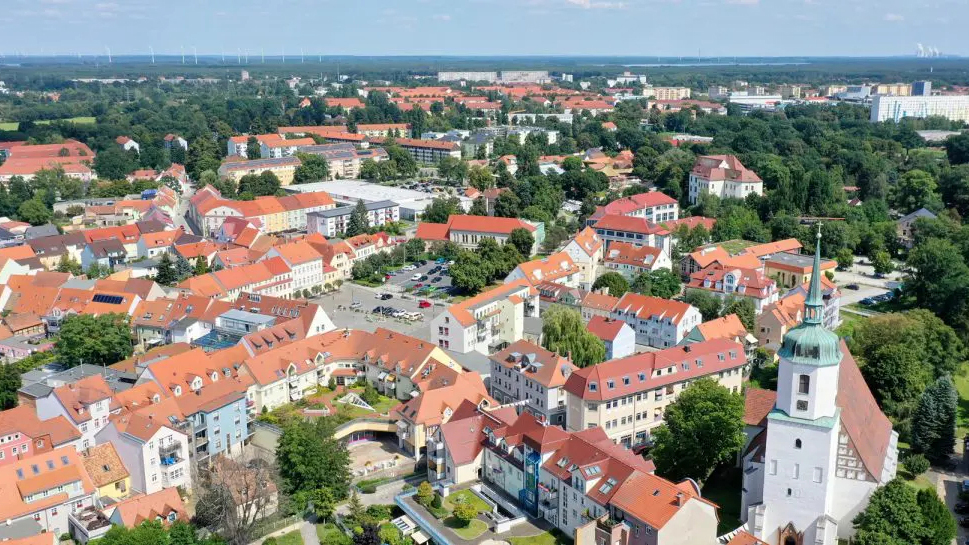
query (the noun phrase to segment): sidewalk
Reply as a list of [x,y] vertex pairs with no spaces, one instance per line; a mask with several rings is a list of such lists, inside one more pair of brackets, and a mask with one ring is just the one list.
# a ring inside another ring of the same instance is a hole
[[302,537],[304,545],[320,545],[315,523],[309,520],[305,520],[293,524],[275,531],[249,544],[250,545],[262,545],[265,540],[271,537],[278,537],[298,530]]

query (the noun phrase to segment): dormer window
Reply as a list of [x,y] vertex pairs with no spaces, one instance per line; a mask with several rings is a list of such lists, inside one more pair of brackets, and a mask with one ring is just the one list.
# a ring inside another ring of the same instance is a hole
[[218,374],[217,372],[213,372],[210,376],[211,380],[214,382],[218,380]]
[[594,392],[596,392],[598,389],[597,383],[595,382],[590,382],[588,386],[589,391]]
[[180,386],[176,386],[173,388],[173,392],[175,396],[180,396],[182,393],[182,389]]

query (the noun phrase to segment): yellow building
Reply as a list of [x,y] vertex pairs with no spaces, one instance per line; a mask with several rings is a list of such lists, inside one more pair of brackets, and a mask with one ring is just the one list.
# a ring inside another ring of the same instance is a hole
[[112,443],[106,443],[92,447],[81,453],[84,466],[93,483],[98,490],[98,495],[102,498],[110,498],[116,501],[126,498],[129,494],[131,485],[130,474],[120,458]]
[[906,83],[895,83],[891,84],[877,84],[872,87],[871,94],[901,96],[911,96],[912,86]]
[[296,168],[302,164],[298,157],[281,157],[277,158],[260,159],[245,161],[230,161],[222,164],[217,171],[219,175],[237,182],[244,176],[250,174],[259,175],[266,171],[273,172],[280,181],[281,186],[287,186],[292,184]]
[[653,90],[654,96],[656,100],[683,100],[691,98],[691,89],[687,87],[654,87]]

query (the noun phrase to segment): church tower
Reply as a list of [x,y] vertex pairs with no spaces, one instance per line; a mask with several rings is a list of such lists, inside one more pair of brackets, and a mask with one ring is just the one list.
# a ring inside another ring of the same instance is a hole
[[805,301],[803,322],[786,334],[778,353],[779,359],[777,396],[774,408],[767,416],[768,430],[764,460],[763,503],[755,534],[772,545],[835,545],[837,536],[837,522],[830,516],[835,499],[834,487],[841,423],[837,401],[840,364],[844,356],[838,336],[823,327],[824,302],[822,298],[820,249],[821,237],[819,226],[810,286]]

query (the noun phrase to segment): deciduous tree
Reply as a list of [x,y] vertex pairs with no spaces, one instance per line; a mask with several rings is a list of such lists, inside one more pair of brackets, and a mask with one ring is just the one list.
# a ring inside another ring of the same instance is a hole
[[578,311],[561,305],[553,305],[543,313],[542,344],[545,348],[564,356],[570,356],[574,364],[580,367],[585,367],[599,363],[605,360],[605,346],[603,341],[588,331]]

